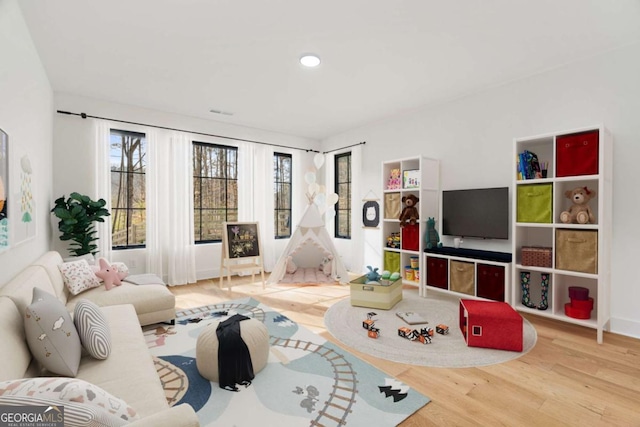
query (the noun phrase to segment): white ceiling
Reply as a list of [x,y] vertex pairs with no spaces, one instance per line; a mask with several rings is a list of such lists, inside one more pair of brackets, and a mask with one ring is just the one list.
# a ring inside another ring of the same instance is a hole
[[[640,41],[640,0],[252,0],[19,0],[22,11],[54,90],[186,115],[318,139],[411,110],[460,97],[612,49]],[[297,59],[305,51],[320,54],[323,63],[316,69],[302,69]],[[210,114],[209,109],[232,111],[233,117]]]

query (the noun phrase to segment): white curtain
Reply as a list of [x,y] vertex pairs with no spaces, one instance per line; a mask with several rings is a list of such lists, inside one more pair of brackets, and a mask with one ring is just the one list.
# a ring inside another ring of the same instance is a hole
[[275,262],[274,196],[273,161],[274,151],[271,146],[241,142],[238,149],[238,216],[238,220],[242,222],[259,222],[264,270],[268,272],[273,270]]
[[166,281],[171,285],[181,285],[196,282],[193,205],[192,143],[189,135],[182,133],[161,134],[153,129],[147,135],[148,146],[147,191],[147,270],[162,277],[166,276]]
[[[109,123],[102,120],[94,119],[94,124],[95,140],[94,144],[95,154],[95,162],[94,166],[95,176],[94,194],[92,198],[96,200],[103,198],[107,202],[106,207],[111,213],[111,182],[110,159],[110,127]],[[103,257],[111,261],[112,250],[111,215],[103,218],[105,222],[98,222],[96,227],[98,239],[96,243],[98,247],[98,257]]]
[[[366,196],[363,192],[364,186],[360,179],[362,175],[362,153],[363,145],[358,145],[351,148],[351,241],[352,247],[364,247],[364,240],[362,216],[363,201],[361,200]],[[364,259],[364,251],[353,251],[351,255],[351,264],[353,271],[363,271],[365,262]]]

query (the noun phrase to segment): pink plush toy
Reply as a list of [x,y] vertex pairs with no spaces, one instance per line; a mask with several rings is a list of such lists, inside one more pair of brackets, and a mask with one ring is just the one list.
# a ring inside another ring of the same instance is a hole
[[100,270],[95,272],[97,277],[104,281],[105,286],[106,290],[110,290],[115,286],[119,286],[123,283],[120,282],[127,276],[127,273],[121,273],[115,268],[109,265],[109,264],[104,258],[100,258],[99,261]]

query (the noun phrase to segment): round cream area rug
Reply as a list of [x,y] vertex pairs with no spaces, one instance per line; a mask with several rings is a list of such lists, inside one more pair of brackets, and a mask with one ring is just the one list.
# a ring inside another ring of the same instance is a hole
[[[521,357],[533,348],[537,339],[537,334],[530,322],[523,318],[523,351],[519,352],[472,347],[467,347],[459,327],[459,298],[437,292],[429,292],[427,298],[419,297],[417,290],[403,290],[403,299],[390,310],[385,310],[351,306],[350,299],[346,298],[330,307],[325,313],[324,321],[331,334],[346,345],[365,353],[387,360],[415,365],[456,368],[483,366],[501,363]],[[415,330],[427,326],[433,328],[442,323],[448,325],[450,332],[446,335],[435,333],[430,344],[423,344],[417,341],[411,341],[398,336],[398,328],[404,326]],[[377,313],[373,318],[376,327],[381,330],[378,339],[369,338],[362,324],[370,312]],[[426,320],[428,324],[409,325],[397,316],[396,312],[415,312]]]

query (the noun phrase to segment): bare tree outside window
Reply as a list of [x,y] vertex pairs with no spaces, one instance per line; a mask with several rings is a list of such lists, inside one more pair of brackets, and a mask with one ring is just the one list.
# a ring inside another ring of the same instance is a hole
[[146,135],[141,133],[119,130],[111,130],[110,139],[111,189],[112,249],[123,249],[137,247],[144,247],[146,239],[146,189],[145,185],[146,159]]
[[233,147],[217,145],[200,142],[193,142],[194,204],[194,237],[195,243],[222,242],[223,229],[222,222],[236,222],[238,218],[238,197],[237,164],[238,155],[237,148]]
[[340,154],[335,156],[335,191],[339,198],[336,207],[335,237],[338,238],[350,239],[351,235],[351,152]]
[[291,237],[291,211],[292,189],[292,157],[290,154],[274,153],[274,222],[275,238],[287,238]]

